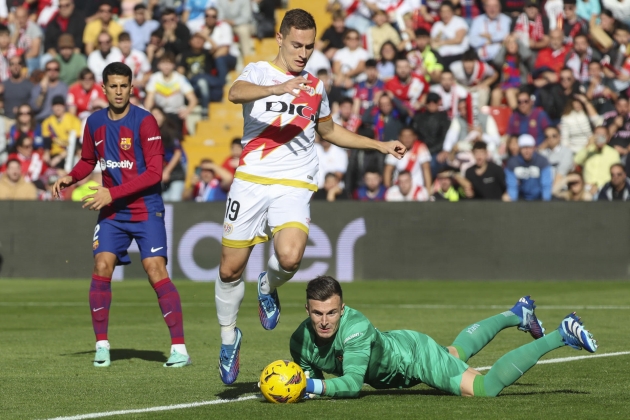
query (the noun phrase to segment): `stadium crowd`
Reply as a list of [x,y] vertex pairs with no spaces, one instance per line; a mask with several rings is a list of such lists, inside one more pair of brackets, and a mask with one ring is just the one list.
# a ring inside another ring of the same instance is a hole
[[[320,160],[319,190],[313,200],[409,201],[462,200],[466,199],[599,201],[630,200],[628,172],[630,145],[630,0],[401,0],[334,0],[325,5],[333,20],[329,28],[321,28],[307,70],[325,83],[335,121],[348,129],[381,141],[400,140],[410,150],[401,161],[374,152],[345,150],[319,139],[315,146]],[[242,149],[238,138],[233,141],[230,158],[215,163],[210,155],[200,163],[189,186],[185,184],[187,160],[181,142],[186,132],[184,121],[194,112],[206,119],[210,102],[221,102],[229,71],[240,70],[253,51],[252,37],[273,37],[279,0],[99,0],[88,2],[68,0],[0,0],[0,89],[4,119],[0,119],[0,199],[50,199],[50,185],[70,168],[80,150],[80,129],[87,116],[107,104],[100,87],[102,67],[113,61],[127,62],[134,72],[134,102],[152,111],[161,127],[165,151],[163,178],[164,200],[225,201]],[[101,179],[97,169],[87,181],[66,192],[65,199],[80,200]]]

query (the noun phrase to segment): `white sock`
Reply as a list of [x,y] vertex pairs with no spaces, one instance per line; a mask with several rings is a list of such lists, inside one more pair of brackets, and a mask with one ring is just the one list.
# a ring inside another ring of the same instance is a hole
[[293,271],[287,271],[282,268],[274,252],[268,261],[266,278],[261,283],[261,292],[265,294],[272,293],[277,288],[281,286],[292,278],[297,271],[297,269]]
[[96,342],[96,349],[98,349],[100,347],[105,347],[109,350],[110,349],[110,345],[108,340],[101,340]]
[[[218,275],[215,285],[215,299],[218,321],[221,326],[222,344],[232,345],[235,340],[234,328],[236,324],[237,314],[244,296],[245,290],[244,282],[240,279],[234,282],[227,283],[222,281]],[[231,329],[231,335],[227,330]]]
[[188,355],[185,344],[174,344],[172,345],[171,346],[171,353],[174,351],[176,351],[181,354],[184,355]]

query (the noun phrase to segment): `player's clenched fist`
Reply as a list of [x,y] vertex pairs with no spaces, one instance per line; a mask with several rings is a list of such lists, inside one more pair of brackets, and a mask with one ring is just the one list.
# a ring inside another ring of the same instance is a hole
[[400,159],[406,154],[407,149],[400,141],[396,140],[394,141],[382,142],[381,144],[383,148],[382,152],[388,154],[392,155],[398,159]]
[[53,197],[55,198],[59,198],[62,190],[72,185],[73,181],[71,176],[68,175],[58,179],[55,183],[52,188]]
[[297,97],[300,93],[300,92],[308,89],[307,85],[313,82],[302,76],[298,76],[283,83],[275,86],[273,93],[278,96],[287,93]]

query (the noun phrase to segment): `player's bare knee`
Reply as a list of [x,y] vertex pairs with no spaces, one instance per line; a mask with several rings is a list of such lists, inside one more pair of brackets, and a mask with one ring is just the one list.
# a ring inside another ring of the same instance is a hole
[[276,252],[276,256],[280,265],[283,270],[291,272],[295,271],[299,268],[301,261],[302,254],[298,250],[294,249],[286,249],[281,252]]
[[99,258],[95,258],[94,268],[93,272],[97,275],[102,277],[111,278],[113,273],[114,267],[110,262],[103,258]]
[[239,280],[241,277],[244,269],[234,269],[231,267],[221,265],[219,269],[219,275],[222,282],[229,283]]

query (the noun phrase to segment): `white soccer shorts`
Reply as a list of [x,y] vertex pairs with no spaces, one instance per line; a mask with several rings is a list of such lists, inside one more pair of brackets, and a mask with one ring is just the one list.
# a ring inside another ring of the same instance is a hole
[[287,227],[299,228],[308,234],[310,221],[310,200],[313,192],[308,189],[276,184],[268,185],[254,183],[235,178],[229,192],[224,219],[224,227],[222,245],[231,248],[246,248],[256,244],[268,241],[269,237],[265,231],[267,223],[273,235]]

